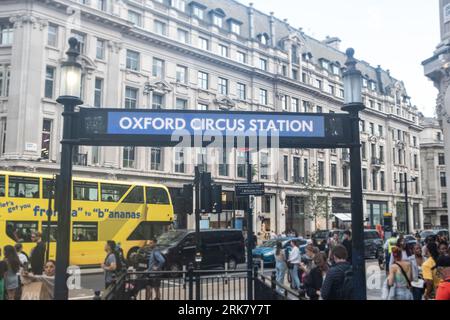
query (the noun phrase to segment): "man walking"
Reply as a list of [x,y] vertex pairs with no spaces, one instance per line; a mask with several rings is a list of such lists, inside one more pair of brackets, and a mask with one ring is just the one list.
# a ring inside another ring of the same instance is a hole
[[344,233],[344,237],[342,243],[342,245],[346,248],[348,255],[347,261],[351,263],[352,259],[352,246],[351,235],[351,231],[347,230]]
[[153,300],[153,290],[155,293],[155,300],[160,300],[160,296],[161,274],[155,273],[157,274],[152,274],[152,272],[162,271],[165,262],[165,258],[157,247],[157,238],[153,238],[149,240],[148,246],[151,250],[147,272],[150,272],[149,278],[150,277],[146,290],[146,300]]
[[321,295],[324,300],[341,300],[350,299],[345,291],[345,279],[347,271],[351,271],[351,265],[347,261],[348,256],[347,251],[345,247],[341,245],[336,245],[331,251],[330,255],[334,261],[334,265],[330,268],[326,276],[321,289]]
[[42,275],[45,261],[45,254],[46,250],[45,245],[42,240],[42,234],[39,232],[33,232],[31,236],[31,241],[36,242],[36,246],[32,249],[30,257],[31,269],[32,273],[35,275]]

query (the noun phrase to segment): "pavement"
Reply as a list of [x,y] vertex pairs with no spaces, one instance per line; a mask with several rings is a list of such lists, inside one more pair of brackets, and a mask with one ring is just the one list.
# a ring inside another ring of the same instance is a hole
[[[102,291],[104,288],[104,279],[103,270],[100,268],[93,268],[89,269],[81,269],[80,286],[69,291],[69,300],[92,300],[95,296],[95,291]],[[376,260],[367,260],[366,264],[367,284],[367,300],[380,300],[382,285],[386,277],[385,271],[380,269]],[[238,266],[238,269],[245,269],[247,265],[243,264]],[[269,273],[274,269],[266,268],[264,273]]]

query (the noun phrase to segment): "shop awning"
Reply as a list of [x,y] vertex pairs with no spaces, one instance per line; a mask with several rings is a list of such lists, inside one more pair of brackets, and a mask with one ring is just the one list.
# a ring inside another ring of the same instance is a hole
[[351,216],[351,214],[349,213],[334,213],[334,216],[340,220],[344,222],[350,222],[352,221]]

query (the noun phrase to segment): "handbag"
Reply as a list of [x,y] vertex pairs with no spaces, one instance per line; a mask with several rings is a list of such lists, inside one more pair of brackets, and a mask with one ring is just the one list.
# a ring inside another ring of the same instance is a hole
[[382,301],[383,300],[395,300],[396,290],[395,284],[394,286],[389,286],[388,281],[388,279],[386,278],[383,284],[381,296]]

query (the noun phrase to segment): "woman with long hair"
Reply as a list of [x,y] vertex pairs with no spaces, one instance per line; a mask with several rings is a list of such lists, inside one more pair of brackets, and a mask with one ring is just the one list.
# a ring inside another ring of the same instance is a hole
[[105,250],[107,254],[104,262],[101,266],[104,271],[105,275],[105,289],[109,287],[115,280],[116,276],[116,272],[118,268],[118,265],[120,262],[116,249],[117,246],[114,240],[108,240],[105,246]]
[[311,300],[319,300],[320,295],[320,291],[322,287],[323,281],[327,273],[329,268],[326,255],[321,252],[314,256],[313,260],[314,266],[305,279],[305,287],[306,293]]
[[438,248],[436,242],[429,242],[426,246],[426,250],[429,257],[423,264],[422,267],[423,277],[425,281],[426,286],[425,293],[425,300],[434,299],[435,291],[439,284],[440,280],[436,273],[436,263],[440,256]]
[[285,251],[283,248],[282,243],[281,241],[277,241],[276,246],[275,254],[276,270],[276,279],[277,283],[284,284],[285,276],[287,268],[286,256]]
[[411,289],[412,273],[412,269],[410,261],[402,259],[403,254],[403,250],[398,247],[392,247],[392,253],[394,261],[390,269],[388,279],[388,284],[395,293],[389,296],[391,300],[413,300]]
[[19,289],[19,282],[18,273],[20,269],[20,261],[18,256],[13,246],[8,245],[4,247],[4,260],[7,266],[7,270],[4,276],[5,287],[7,294],[8,300],[15,300],[16,291]]

